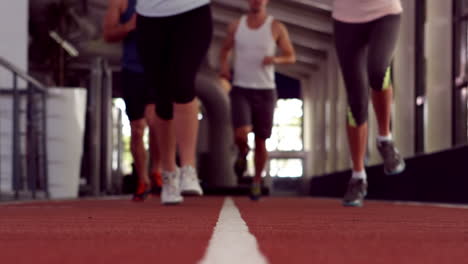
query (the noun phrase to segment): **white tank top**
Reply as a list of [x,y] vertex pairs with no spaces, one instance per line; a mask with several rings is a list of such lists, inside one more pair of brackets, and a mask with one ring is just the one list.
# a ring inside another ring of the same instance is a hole
[[398,14],[402,13],[402,8],[400,0],[334,0],[333,5],[333,10],[332,17],[339,21],[350,23],[362,23],[371,21],[382,17],[388,15],[394,14]]
[[164,17],[176,15],[184,13],[202,6],[210,3],[210,0],[137,0],[136,10],[138,14],[148,17]]
[[263,66],[263,59],[267,56],[275,56],[276,52],[276,43],[273,37],[272,29],[273,17],[268,16],[262,26],[257,29],[249,29],[247,22],[247,17],[245,15],[241,17],[234,41],[234,85],[245,88],[260,89],[276,89],[275,78],[275,70],[273,65]]

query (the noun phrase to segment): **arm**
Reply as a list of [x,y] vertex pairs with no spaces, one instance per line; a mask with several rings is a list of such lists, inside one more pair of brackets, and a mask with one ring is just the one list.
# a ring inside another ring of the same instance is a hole
[[235,33],[239,24],[239,20],[237,20],[229,25],[227,35],[223,43],[223,45],[220,51],[220,74],[219,72],[220,77],[230,80],[231,78],[230,67],[230,63],[229,61],[233,46],[234,46],[234,41]]
[[127,23],[123,24],[120,23],[120,16],[124,8],[126,0],[109,0],[109,4],[104,18],[103,25],[103,35],[104,39],[108,42],[117,42],[122,40],[126,37],[128,33],[135,29],[136,25],[136,15],[135,13]]
[[275,64],[292,64],[296,62],[296,58],[295,51],[292,44],[286,27],[282,23],[275,21],[274,27],[274,31],[278,32],[278,36],[277,40],[280,51],[279,56],[267,57],[264,60],[264,65]]

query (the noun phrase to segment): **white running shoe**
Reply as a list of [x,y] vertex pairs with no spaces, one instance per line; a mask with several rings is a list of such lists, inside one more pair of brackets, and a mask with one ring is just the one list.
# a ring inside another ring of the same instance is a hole
[[176,171],[170,172],[164,171],[162,172],[163,184],[161,194],[161,203],[166,205],[177,204],[183,202],[183,197],[181,196],[180,183],[180,178],[181,174],[179,169],[176,169]]
[[181,191],[182,195],[197,196],[201,196],[203,195],[203,191],[200,185],[196,170],[191,166],[185,166],[181,168]]

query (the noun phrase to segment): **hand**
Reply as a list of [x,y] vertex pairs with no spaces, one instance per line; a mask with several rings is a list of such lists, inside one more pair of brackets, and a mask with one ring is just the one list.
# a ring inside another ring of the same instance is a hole
[[221,86],[225,92],[229,93],[229,91],[230,91],[232,87],[230,82],[226,79],[222,77],[219,80],[219,82]]
[[225,68],[221,69],[221,70],[219,74],[220,78],[226,79],[226,80],[230,81],[232,77],[231,74],[230,70],[228,69]]
[[128,32],[130,32],[136,29],[136,25],[137,15],[135,14],[133,14],[129,21],[126,23],[125,24],[125,28],[126,28]]
[[263,65],[266,66],[270,65],[275,64],[275,57],[271,56],[266,56],[263,61]]

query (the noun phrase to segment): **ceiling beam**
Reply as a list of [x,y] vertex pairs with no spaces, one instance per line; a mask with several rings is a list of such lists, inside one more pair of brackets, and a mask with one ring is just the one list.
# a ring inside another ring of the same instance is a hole
[[307,7],[316,9],[322,11],[322,12],[331,13],[332,9],[332,0],[276,0],[274,1],[279,1],[287,3],[291,5],[293,4],[299,6],[297,7],[302,8]]

